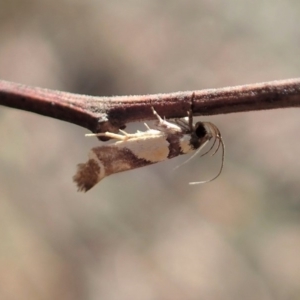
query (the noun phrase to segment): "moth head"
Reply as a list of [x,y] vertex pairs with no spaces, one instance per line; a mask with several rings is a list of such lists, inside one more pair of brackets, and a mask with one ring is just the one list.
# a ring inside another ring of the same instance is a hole
[[203,147],[208,142],[213,138],[215,138],[215,139],[219,136],[221,136],[220,133],[219,129],[212,123],[208,122],[197,122],[192,126],[191,133],[191,139],[190,143],[192,147],[196,150]]
[[193,127],[191,142],[192,146],[196,149],[198,149],[194,155],[198,154],[201,149],[212,139],[214,139],[212,145],[205,153],[201,154],[201,157],[211,152],[215,145],[217,141],[218,143],[216,148],[213,152],[211,156],[215,155],[219,150],[221,146],[222,158],[221,166],[217,175],[210,179],[205,181],[195,182],[190,182],[191,185],[198,184],[207,183],[212,181],[216,179],[221,173],[223,169],[224,164],[225,150],[225,145],[222,138],[221,134],[217,126],[210,122],[197,122]]

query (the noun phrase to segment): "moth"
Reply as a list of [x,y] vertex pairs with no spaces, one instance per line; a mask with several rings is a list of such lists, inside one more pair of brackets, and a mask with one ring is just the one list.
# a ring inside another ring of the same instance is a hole
[[193,158],[212,138],[214,140],[212,145],[202,156],[212,151],[217,140],[218,145],[212,156],[218,151],[221,144],[222,152],[222,162],[221,167],[217,175],[210,180],[197,182],[192,182],[189,184],[199,184],[209,182],[217,178],[222,172],[224,162],[225,148],[219,129],[213,123],[207,122],[201,122],[193,123],[193,118],[191,110],[186,118],[176,119],[172,122],[161,118],[156,111],[152,108],[153,113],[157,120],[152,129],[146,124],[146,131],[138,131],[135,133],[131,134],[119,129],[120,134],[113,133],[109,132],[93,134],[86,134],[86,136],[103,136],[115,140],[113,144],[103,145],[91,149],[86,163],[79,164],[76,174],[73,177],[74,182],[76,183],[79,191],[88,191],[100,181],[104,178],[110,175],[121,172],[131,170],[167,160],[182,154],[194,153]]

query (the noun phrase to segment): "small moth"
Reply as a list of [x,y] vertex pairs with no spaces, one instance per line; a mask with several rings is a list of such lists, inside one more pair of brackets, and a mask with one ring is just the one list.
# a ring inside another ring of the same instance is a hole
[[173,123],[161,118],[156,111],[152,108],[153,114],[158,118],[153,130],[145,123],[147,130],[143,132],[139,131],[133,134],[129,134],[122,130],[119,130],[121,134],[117,134],[109,132],[94,134],[88,134],[85,136],[103,136],[117,140],[115,143],[96,147],[91,149],[89,153],[89,158],[87,162],[78,165],[77,173],[72,177],[78,187],[78,190],[86,192],[104,178],[112,174],[154,164],[177,156],[182,154],[186,154],[195,152],[192,158],[213,138],[214,140],[213,144],[208,151],[201,155],[202,156],[210,152],[218,139],[219,144],[212,155],[214,155],[222,145],[222,162],[221,167],[217,175],[210,180],[197,182],[192,182],[189,184],[197,184],[209,182],[217,178],[221,173],[224,161],[224,153],[225,147],[219,129],[213,124],[209,122],[198,122],[193,125],[193,117],[190,110],[187,118],[175,119]]

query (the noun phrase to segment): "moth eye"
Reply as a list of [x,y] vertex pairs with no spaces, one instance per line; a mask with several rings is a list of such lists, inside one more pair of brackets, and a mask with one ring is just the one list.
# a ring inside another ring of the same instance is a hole
[[207,133],[207,132],[203,124],[204,123],[198,122],[195,125],[195,133],[198,138],[203,138]]

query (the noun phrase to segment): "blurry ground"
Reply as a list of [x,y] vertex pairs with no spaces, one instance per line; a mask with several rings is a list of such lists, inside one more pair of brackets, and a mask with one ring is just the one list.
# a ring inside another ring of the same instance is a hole
[[[0,299],[50,299],[95,300],[134,299],[140,300],[162,299],[171,300],[300,299],[300,168],[299,109],[232,114],[203,119],[212,121],[220,128],[226,144],[226,159],[224,172],[215,182],[205,185],[188,187],[187,182],[208,179],[216,174],[221,158],[197,158],[177,171],[172,171],[184,158],[130,172],[111,176],[86,194],[79,194],[71,179],[79,162],[84,162],[91,147],[99,143],[96,139],[84,137],[85,129],[66,123],[25,112],[0,107]],[[299,21],[300,1],[281,1],[160,1],[32,0],[0,0],[0,78],[41,87],[94,95],[112,95],[141,94],[220,87],[295,77],[299,77],[300,26]],[[134,132],[138,127],[130,126]]]

